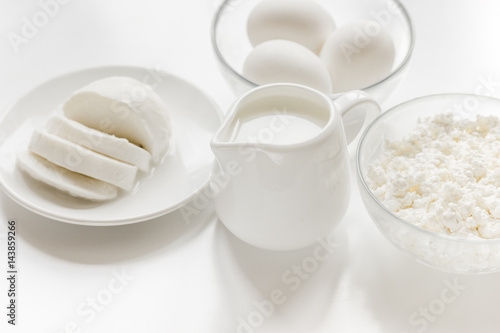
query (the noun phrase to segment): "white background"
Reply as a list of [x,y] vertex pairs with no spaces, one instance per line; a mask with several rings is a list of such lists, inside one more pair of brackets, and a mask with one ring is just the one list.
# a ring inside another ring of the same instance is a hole
[[[83,227],[52,221],[29,213],[0,193],[0,266],[5,273],[6,252],[5,237],[7,219],[18,220],[18,262],[19,266],[18,327],[6,325],[7,286],[4,272],[0,274],[0,332],[205,332],[209,333],[236,332],[242,320],[260,327],[241,326],[239,332],[497,332],[500,328],[500,275],[454,276],[434,271],[415,262],[387,242],[369,219],[354,188],[351,204],[343,223],[334,233],[336,249],[319,268],[295,285],[281,276],[313,255],[314,248],[288,253],[276,253],[258,250],[240,242],[223,227],[209,207],[187,225],[178,212],[147,222],[121,227]],[[20,34],[23,17],[29,18],[42,9],[37,1],[0,0],[0,110],[4,110],[25,92],[48,79],[73,70],[102,65],[135,65],[162,69],[187,79],[205,91],[225,110],[234,97],[218,71],[211,48],[209,31],[211,18],[218,1],[208,0],[130,0],[70,1],[60,7],[56,15],[16,52],[7,37],[10,32]],[[417,39],[410,68],[400,87],[383,105],[384,109],[414,97],[441,92],[474,92],[483,77],[500,83],[500,2],[493,0],[404,0],[415,26]],[[461,285],[452,302],[439,309],[441,295],[450,296],[448,283]],[[282,303],[271,309],[268,304],[271,291],[283,290]],[[424,319],[418,312],[431,306],[440,313]],[[500,98],[500,86],[496,86],[493,95]],[[267,304],[259,315],[258,304]],[[92,298],[99,302],[92,311]],[[117,279],[116,274],[126,276],[123,281]]]

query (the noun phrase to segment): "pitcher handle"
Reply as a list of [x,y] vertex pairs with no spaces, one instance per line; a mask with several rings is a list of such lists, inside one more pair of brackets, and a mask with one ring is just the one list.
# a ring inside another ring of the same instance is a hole
[[357,90],[344,93],[331,95],[335,107],[342,117],[343,124],[346,135],[347,143],[350,157],[354,157],[359,140],[364,130],[376,117],[382,113],[380,105],[367,93],[359,90]]

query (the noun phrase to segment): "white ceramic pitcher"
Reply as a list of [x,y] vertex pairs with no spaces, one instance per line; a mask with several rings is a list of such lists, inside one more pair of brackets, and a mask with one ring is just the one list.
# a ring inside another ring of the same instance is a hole
[[[244,241],[258,247],[273,250],[291,250],[308,246],[325,236],[340,222],[348,206],[350,195],[350,174],[348,141],[353,152],[361,131],[380,111],[379,105],[364,92],[355,91],[339,95],[335,100],[311,88],[294,84],[271,84],[258,87],[246,93],[233,104],[220,128],[213,137],[211,146],[216,158],[210,186],[214,195],[214,205],[219,218],[232,233]],[[343,120],[346,124],[347,140]]]

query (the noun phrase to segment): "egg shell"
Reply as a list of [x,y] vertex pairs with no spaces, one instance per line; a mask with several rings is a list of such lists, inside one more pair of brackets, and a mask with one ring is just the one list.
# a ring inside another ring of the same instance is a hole
[[320,57],[330,73],[334,93],[343,92],[355,89],[362,89],[367,87],[380,81],[389,75],[393,66],[395,57],[395,49],[393,40],[389,32],[376,21],[356,21],[340,27],[329,36],[324,45],[320,53]]
[[329,13],[321,6],[317,3],[311,0],[263,0],[256,5],[249,15],[247,23],[247,31],[250,42],[254,46],[266,41],[276,39],[284,39],[296,42],[308,48],[312,51],[318,54],[324,42],[335,28],[335,24]]
[[284,40],[272,40],[260,44],[253,49],[247,57],[243,66],[243,76],[253,82],[260,85],[272,83],[293,83],[302,84],[326,93],[330,93],[332,89],[329,73],[325,66],[316,54],[305,47],[292,41]]

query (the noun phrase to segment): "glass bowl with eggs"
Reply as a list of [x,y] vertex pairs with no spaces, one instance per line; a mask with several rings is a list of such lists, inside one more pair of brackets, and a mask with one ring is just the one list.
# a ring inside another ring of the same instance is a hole
[[412,53],[414,38],[411,20],[404,6],[396,0],[224,0],[216,11],[212,24],[212,44],[222,73],[234,91],[238,95],[259,85],[282,82],[302,84],[332,95],[353,90],[363,90],[381,103],[395,90],[403,75]]
[[500,99],[464,94],[442,94],[422,97],[401,104],[385,112],[373,121],[365,131],[360,140],[357,153],[357,177],[360,194],[370,216],[380,231],[390,242],[422,263],[434,269],[457,274],[482,274],[500,271],[500,113]]

